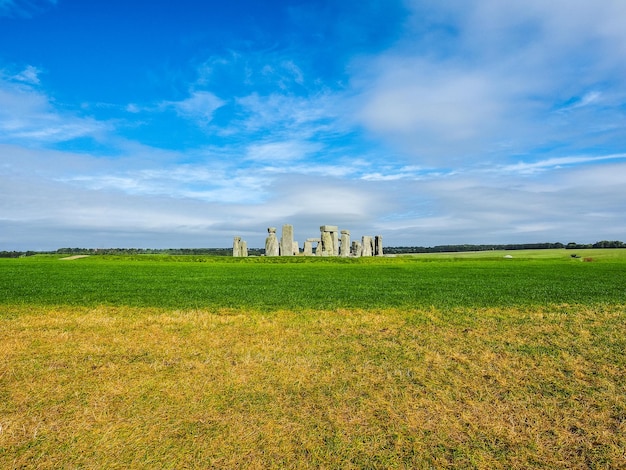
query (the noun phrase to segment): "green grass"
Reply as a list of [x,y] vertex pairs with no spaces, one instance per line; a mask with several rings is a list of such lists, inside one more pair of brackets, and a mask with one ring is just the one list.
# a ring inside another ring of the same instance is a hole
[[593,250],[592,263],[571,258],[566,250],[544,250],[538,254],[531,252],[513,252],[514,259],[505,259],[501,253],[464,254],[347,260],[306,258],[251,258],[247,259],[173,256],[97,257],[66,261],[51,257],[39,257],[0,261],[0,302],[8,304],[163,307],[172,308],[244,308],[261,310],[414,307],[476,307],[525,305],[626,303],[626,261],[621,250]]

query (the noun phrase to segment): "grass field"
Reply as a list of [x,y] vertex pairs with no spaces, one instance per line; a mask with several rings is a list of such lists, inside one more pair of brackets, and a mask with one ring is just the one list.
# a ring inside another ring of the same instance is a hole
[[626,253],[622,250],[579,250],[580,260],[561,249],[537,252],[499,252],[354,260],[173,257],[94,257],[65,261],[49,256],[0,261],[0,468],[608,468],[626,468]]

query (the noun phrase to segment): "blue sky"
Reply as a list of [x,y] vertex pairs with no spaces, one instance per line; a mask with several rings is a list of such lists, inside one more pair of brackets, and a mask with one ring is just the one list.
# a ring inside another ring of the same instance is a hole
[[386,246],[421,246],[468,243],[588,242],[626,239],[626,4],[621,0],[419,0],[169,1],[0,0],[0,250],[47,250],[62,247],[229,247],[235,234],[254,247],[263,247],[267,227],[294,224],[296,240],[318,236],[320,224],[350,229],[353,237],[382,234]]

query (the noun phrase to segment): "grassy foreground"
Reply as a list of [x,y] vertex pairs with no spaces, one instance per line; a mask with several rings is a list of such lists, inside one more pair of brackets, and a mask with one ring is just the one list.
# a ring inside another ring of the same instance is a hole
[[[626,468],[626,304],[623,300],[623,262],[597,257],[591,264],[563,259],[535,260],[529,260],[433,261],[380,260],[379,264],[311,263],[288,263],[272,269],[253,260],[224,264],[131,260],[20,260],[0,265],[0,287],[9,295],[0,300],[0,468],[520,468]],[[315,274],[337,270],[364,281],[386,272],[389,289],[396,279],[402,303],[390,306],[364,289],[353,294],[351,308],[342,290],[327,288],[326,297],[340,304],[335,308],[320,308],[317,293],[310,305],[288,281],[299,272],[298,287]],[[255,286],[254,272],[265,281],[272,277],[291,294],[281,301],[275,288],[265,292],[265,303],[241,293],[239,305],[226,284],[249,277]],[[431,304],[422,304],[402,289],[428,286],[433,280],[456,300],[437,303],[444,298],[424,291]],[[180,293],[193,291],[186,281],[209,276],[213,286],[197,297],[206,307],[192,308]],[[548,302],[539,294],[528,303],[513,286],[527,293],[553,279],[550,291],[556,299],[573,298],[575,302]],[[158,290],[178,296],[161,307],[153,305],[168,297]],[[99,290],[94,279],[107,281]],[[161,273],[152,282],[148,272]],[[505,291],[500,302],[495,291]],[[571,287],[573,278],[582,286]]]
[[623,468],[626,464],[626,377],[624,308],[595,308],[561,306],[542,309],[417,310],[280,312],[264,315],[233,311],[215,312],[117,308],[10,308],[10,319],[0,320],[0,468],[594,468]]

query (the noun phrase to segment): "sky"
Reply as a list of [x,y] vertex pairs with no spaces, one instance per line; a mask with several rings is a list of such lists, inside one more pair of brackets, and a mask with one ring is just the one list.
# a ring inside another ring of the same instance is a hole
[[240,236],[252,247],[263,247],[268,227],[292,223],[296,241],[318,236],[321,224],[350,230],[353,240],[365,235],[382,235],[385,246],[428,246],[454,244],[626,241],[626,4],[624,0],[231,0],[227,2],[186,0],[0,0],[0,250],[53,250],[63,247],[199,248],[232,246],[233,236]]

